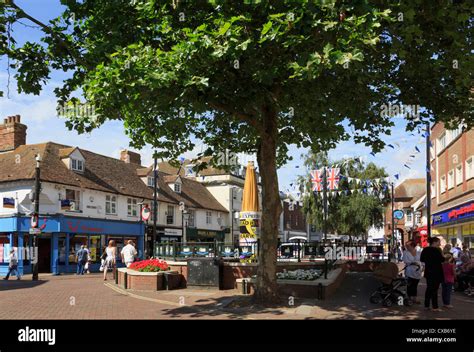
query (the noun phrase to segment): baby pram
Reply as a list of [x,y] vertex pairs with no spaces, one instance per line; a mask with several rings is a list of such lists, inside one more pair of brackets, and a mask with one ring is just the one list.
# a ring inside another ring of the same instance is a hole
[[384,306],[389,307],[395,304],[399,305],[403,304],[409,306],[413,305],[407,294],[407,280],[401,276],[397,265],[391,262],[387,263],[383,262],[374,271],[374,277],[383,284],[370,296],[370,302],[374,304],[378,304],[382,303]]

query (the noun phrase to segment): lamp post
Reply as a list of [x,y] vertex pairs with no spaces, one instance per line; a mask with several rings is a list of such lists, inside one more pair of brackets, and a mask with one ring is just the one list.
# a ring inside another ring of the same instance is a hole
[[[35,228],[37,226],[39,217],[39,202],[41,189],[40,176],[40,168],[41,158],[40,154],[37,154],[35,160],[36,160],[35,177],[35,186],[34,209],[34,213],[33,215],[36,220]],[[34,230],[33,239],[33,246],[34,254],[36,252],[36,257],[32,262],[32,280],[37,282],[38,278],[38,268],[39,252],[37,248],[38,244],[37,243],[37,237],[36,230]]]
[[426,198],[427,220],[427,237],[430,238],[431,236],[431,180],[430,149],[430,123],[429,120],[426,124],[426,135],[425,133],[426,139]]
[[185,207],[184,201],[179,203],[179,208],[181,212],[182,218],[182,238],[183,243],[186,243],[187,242],[186,229],[187,225],[187,221],[189,217],[189,214]]
[[153,203],[153,231],[152,246],[151,251],[153,254],[153,249],[155,245],[157,234],[157,196],[158,188],[157,190],[158,178],[158,167],[157,156],[155,152],[154,157],[153,178],[153,188],[154,192]]

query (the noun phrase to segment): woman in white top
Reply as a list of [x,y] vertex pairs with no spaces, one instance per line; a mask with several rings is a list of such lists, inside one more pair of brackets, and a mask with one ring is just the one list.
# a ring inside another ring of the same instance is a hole
[[409,298],[414,303],[420,303],[417,299],[417,287],[422,276],[423,268],[422,264],[420,260],[421,251],[416,247],[414,241],[409,241],[404,244],[406,249],[403,253],[402,259],[406,266],[405,271],[405,276],[408,282],[407,290],[407,294]]
[[116,256],[116,245],[114,240],[110,240],[105,250],[106,256],[105,260],[104,273],[104,281],[108,280],[107,279],[107,273],[109,269],[112,269],[113,277],[114,281],[115,280],[115,276]]

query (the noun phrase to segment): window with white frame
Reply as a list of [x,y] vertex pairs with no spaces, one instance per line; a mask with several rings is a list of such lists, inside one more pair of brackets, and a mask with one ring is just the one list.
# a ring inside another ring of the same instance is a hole
[[459,126],[459,127],[455,129],[450,131],[451,133],[451,141],[455,139],[460,135],[462,134],[462,126]]
[[210,211],[206,211],[206,224],[212,224],[212,212]]
[[454,188],[454,170],[450,170],[448,173],[448,189],[450,189]]
[[195,210],[188,209],[188,227],[195,227]]
[[65,202],[61,202],[61,206],[64,210],[71,211],[80,211],[80,191],[78,190],[66,189],[65,193],[66,197]]
[[168,205],[166,215],[166,223],[169,224],[167,225],[174,224],[175,212],[175,206],[171,205]]
[[463,169],[462,165],[458,165],[456,168],[456,185],[458,185],[462,184],[464,180],[463,179]]
[[436,196],[436,184],[434,181],[431,185],[431,198],[435,198]]
[[442,176],[440,179],[440,193],[442,193],[446,192],[446,176]]
[[152,176],[148,176],[147,179],[147,184],[149,187],[153,187],[154,185],[154,177]]
[[137,199],[129,198],[127,200],[127,215],[135,217],[138,216],[138,208]]
[[71,168],[73,171],[77,171],[82,172],[84,171],[84,162],[82,160],[76,159],[71,158]]
[[174,191],[177,193],[181,193],[181,184],[179,183],[174,183]]
[[446,146],[446,132],[444,132],[438,139],[438,152],[442,151]]
[[106,199],[105,210],[106,214],[113,215],[117,214],[117,196],[113,195],[106,195]]
[[410,223],[413,221],[413,212],[410,210],[406,210],[406,221]]
[[474,157],[470,157],[470,158],[466,160],[466,180],[467,180],[474,177]]

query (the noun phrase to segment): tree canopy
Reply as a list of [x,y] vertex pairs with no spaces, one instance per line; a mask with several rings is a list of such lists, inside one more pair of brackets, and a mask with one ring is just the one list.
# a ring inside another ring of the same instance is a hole
[[[390,132],[395,117],[382,112],[388,104],[420,106],[421,118],[473,125],[471,95],[473,65],[472,56],[472,9],[468,1],[425,1],[419,0],[383,1],[354,0],[350,1],[266,1],[60,0],[65,7],[62,15],[46,24],[42,23],[9,0],[0,5],[0,55],[8,55],[16,69],[15,76],[19,92],[38,94],[49,78],[51,70],[63,70],[72,74],[55,92],[60,104],[75,103],[78,92],[83,101],[94,106],[95,115],[69,113],[66,124],[80,133],[99,127],[107,120],[122,120],[133,147],[139,148],[147,144],[158,149],[160,157],[175,158],[194,147],[192,136],[208,145],[203,155],[212,155],[224,151],[256,153],[263,189],[262,235],[256,296],[263,300],[274,299],[276,294],[275,273],[278,217],[281,211],[276,168],[287,160],[288,146],[306,147],[314,151],[332,148],[340,141],[352,137],[378,151],[383,147],[383,135]],[[42,41],[17,45],[9,24],[29,19],[44,31]],[[407,116],[411,130],[421,119]],[[352,133],[344,127],[344,123],[351,127]]]

